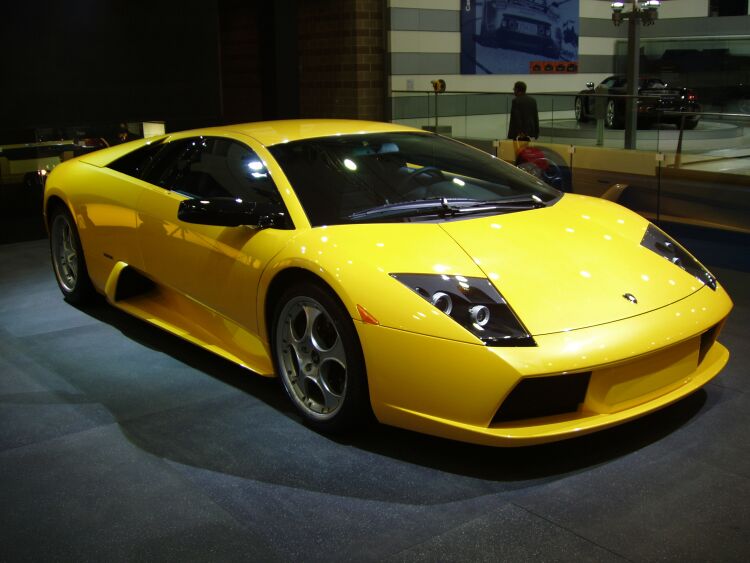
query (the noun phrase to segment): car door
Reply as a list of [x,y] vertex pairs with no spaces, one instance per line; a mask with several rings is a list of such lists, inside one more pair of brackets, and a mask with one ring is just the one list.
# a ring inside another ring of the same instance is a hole
[[270,259],[279,252],[294,233],[290,225],[285,228],[224,227],[183,223],[177,217],[179,202],[192,197],[240,197],[247,201],[273,202],[283,209],[281,197],[265,165],[250,147],[234,139],[222,137],[195,137],[173,141],[166,145],[146,174],[146,179],[152,186],[142,194],[138,204],[138,236],[146,271],[154,281],[189,298],[210,310],[239,324],[252,333],[257,333],[256,305],[259,280]]

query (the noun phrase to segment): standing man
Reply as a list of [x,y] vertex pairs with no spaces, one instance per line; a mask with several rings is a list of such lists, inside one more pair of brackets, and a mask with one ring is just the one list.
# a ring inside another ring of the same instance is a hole
[[531,138],[536,139],[539,135],[539,123],[537,105],[535,99],[530,96],[526,95],[527,86],[524,82],[520,81],[515,83],[513,91],[515,96],[512,102],[508,135],[508,139],[514,139],[527,140]]

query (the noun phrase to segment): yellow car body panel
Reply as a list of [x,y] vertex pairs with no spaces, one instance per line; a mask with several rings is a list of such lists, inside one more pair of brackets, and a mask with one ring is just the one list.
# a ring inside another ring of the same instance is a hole
[[[54,180],[45,188],[45,203],[52,197],[60,198],[66,205],[75,219],[86,254],[86,260],[92,282],[101,293],[115,261],[122,261],[140,268],[143,264],[136,238],[137,217],[136,208],[140,192],[147,184],[135,179],[126,180],[111,170],[82,164],[77,158],[61,163],[54,171]],[[90,190],[88,186],[95,186],[95,190]],[[63,185],[67,186],[65,190],[59,188]]]
[[[728,352],[714,339],[733,304],[720,284],[715,290],[640,244],[650,223],[624,208],[603,200],[569,194],[545,208],[449,221],[347,224],[313,227],[285,174],[268,149],[278,143],[345,133],[410,132],[411,127],[335,119],[237,125],[167,135],[166,141],[197,136],[226,137],[246,144],[263,160],[286,206],[294,228],[221,227],[186,223],[177,219],[178,206],[187,196],[157,187],[106,167],[113,161],[153,141],[142,140],[92,153],[57,166],[45,189],[45,211],[54,197],[62,201],[75,219],[93,285],[117,307],[263,375],[273,376],[269,316],[275,303],[267,301],[278,276],[301,270],[325,283],[346,308],[354,323],[365,360],[372,408],[379,421],[443,437],[490,445],[524,445],[572,437],[641,416],[687,395],[714,377],[727,361]],[[536,346],[489,346],[391,275],[422,274],[488,279],[511,306],[534,340]],[[510,422],[493,421],[498,409],[521,381],[533,378],[590,372],[585,399],[574,413]],[[152,292],[127,298],[118,298],[118,280],[131,267],[156,284]],[[637,303],[623,298],[626,293],[637,297]]]
[[[555,206],[517,214],[447,223],[442,226],[466,251],[514,308],[523,311],[523,322],[534,336],[595,325],[640,314],[687,296],[702,286],[695,278],[639,244],[648,223],[635,213],[604,200],[566,194]],[[626,292],[637,296],[637,306],[622,297]]]

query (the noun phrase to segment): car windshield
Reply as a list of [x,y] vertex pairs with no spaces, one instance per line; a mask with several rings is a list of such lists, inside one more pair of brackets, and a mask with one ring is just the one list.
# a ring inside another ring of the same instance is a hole
[[[311,139],[275,145],[270,150],[291,183],[312,225],[316,226],[360,222],[447,220],[474,214],[491,214],[515,212],[549,204],[557,200],[561,193],[534,177],[484,152],[435,134],[406,132],[402,133],[359,134]],[[414,205],[431,200],[435,205]],[[519,205],[518,200],[532,204]],[[490,202],[494,205],[479,205]],[[507,200],[510,204],[500,205]]]
[[666,84],[661,80],[657,78],[647,78],[641,80],[641,87],[648,89],[662,89],[666,88]]

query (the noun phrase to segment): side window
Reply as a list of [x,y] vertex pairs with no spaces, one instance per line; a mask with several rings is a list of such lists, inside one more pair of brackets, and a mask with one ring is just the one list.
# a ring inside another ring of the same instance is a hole
[[248,201],[267,202],[281,204],[281,198],[267,170],[259,157],[247,147],[237,142],[219,138],[199,138],[180,141],[173,147],[165,147],[164,154],[159,154],[153,167],[148,172],[148,181],[165,188],[193,197],[238,197]]
[[155,156],[161,151],[163,140],[159,140],[144,146],[112,162],[108,167],[124,174],[138,178],[142,177],[143,173],[151,163]]
[[146,181],[152,184],[163,187],[166,189],[172,189],[171,185],[174,179],[178,174],[180,169],[184,169],[184,161],[189,158],[190,154],[195,152],[201,139],[184,139],[165,144],[161,149],[153,158],[144,172],[142,177]]

